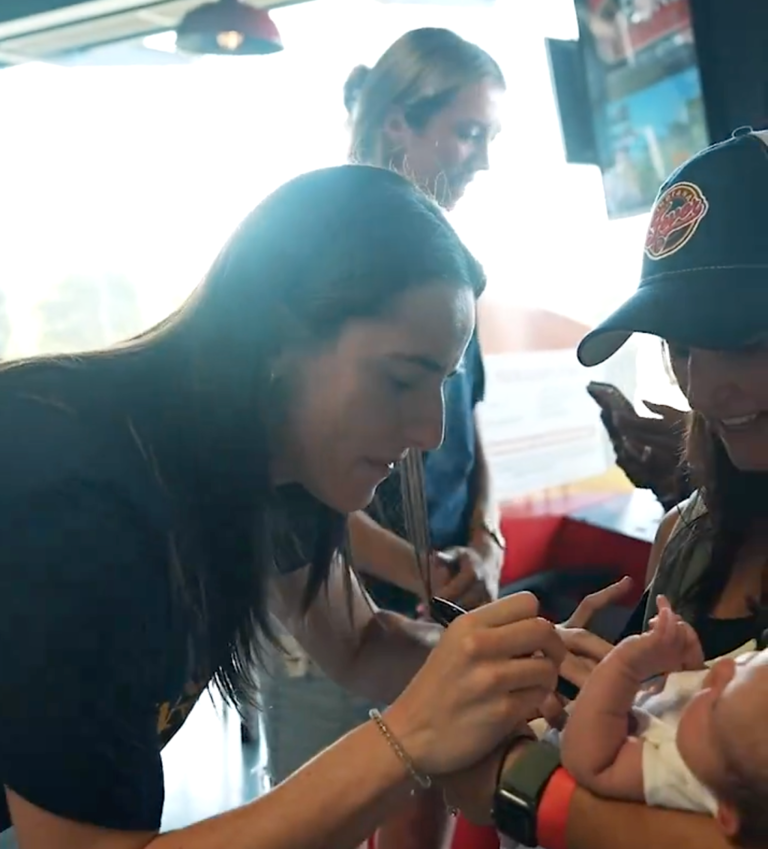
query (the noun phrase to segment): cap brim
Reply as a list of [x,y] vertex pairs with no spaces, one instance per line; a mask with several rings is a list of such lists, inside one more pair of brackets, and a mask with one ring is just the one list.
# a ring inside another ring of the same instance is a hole
[[618,351],[634,333],[651,334],[679,344],[713,350],[740,348],[768,332],[768,267],[701,269],[661,276],[639,289],[612,315],[584,337],[577,350],[578,360],[585,366],[594,366],[602,363]]

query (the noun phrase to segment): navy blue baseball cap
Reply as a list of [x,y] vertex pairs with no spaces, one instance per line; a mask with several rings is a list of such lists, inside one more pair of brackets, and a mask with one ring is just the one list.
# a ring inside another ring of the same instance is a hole
[[678,168],[661,187],[653,208],[645,242],[641,279],[638,290],[619,308],[581,341],[577,352],[583,366],[596,366],[610,357],[636,332],[654,335],[680,345],[715,350],[738,349],[765,336],[768,331],[768,132],[742,128],[728,140],[706,148]]

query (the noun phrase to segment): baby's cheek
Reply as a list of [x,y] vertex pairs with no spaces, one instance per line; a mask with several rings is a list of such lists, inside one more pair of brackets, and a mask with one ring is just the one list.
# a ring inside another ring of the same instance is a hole
[[678,725],[676,737],[677,746],[683,760],[691,770],[700,780],[705,781],[705,777],[713,761],[711,736],[709,732],[706,714],[707,706],[702,699],[698,699],[694,697],[682,713]]

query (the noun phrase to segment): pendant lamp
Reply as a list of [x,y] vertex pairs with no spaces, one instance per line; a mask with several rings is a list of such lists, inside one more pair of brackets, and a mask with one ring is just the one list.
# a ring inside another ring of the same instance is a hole
[[189,12],[182,20],[177,29],[176,45],[178,49],[189,53],[227,55],[264,55],[281,51],[283,47],[279,33],[267,10],[256,8],[238,0],[219,0],[201,6]]

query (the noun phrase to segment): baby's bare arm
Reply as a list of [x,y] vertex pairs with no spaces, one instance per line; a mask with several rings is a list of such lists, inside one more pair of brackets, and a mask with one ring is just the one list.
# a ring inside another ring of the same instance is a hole
[[633,703],[642,682],[653,676],[699,667],[704,662],[701,648],[693,629],[674,614],[667,600],[659,596],[659,615],[652,620],[650,631],[623,640],[592,672],[576,701],[562,737],[562,756],[564,765],[578,782],[600,796],[641,802],[644,798],[643,767],[643,740],[631,735],[630,718]]
[[630,713],[641,682],[626,661],[627,652],[639,648],[625,640],[618,646],[594,669],[574,703],[561,740],[562,763],[578,783],[600,796],[631,801],[643,801],[642,740],[631,736]]

